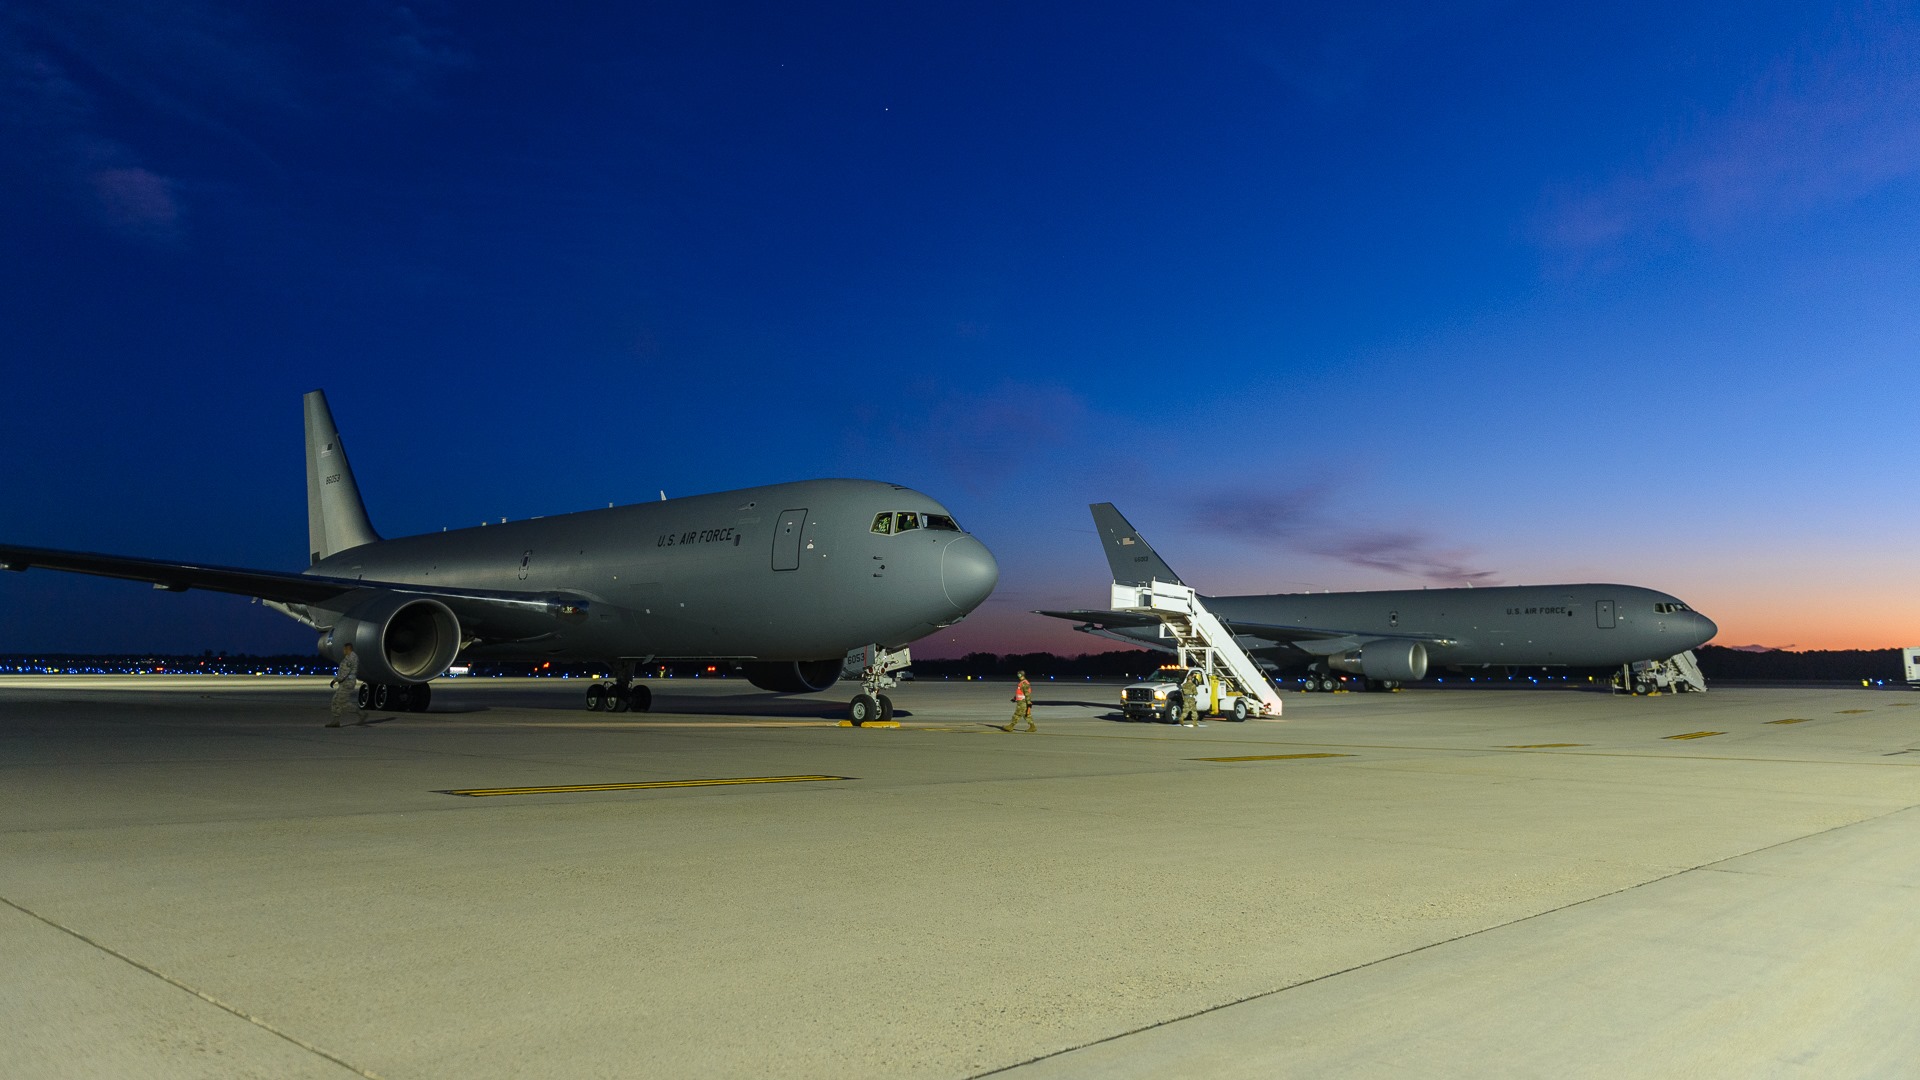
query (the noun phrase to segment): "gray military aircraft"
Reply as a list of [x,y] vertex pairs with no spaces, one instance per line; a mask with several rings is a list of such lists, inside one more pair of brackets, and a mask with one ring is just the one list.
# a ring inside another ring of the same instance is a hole
[[850,712],[855,723],[888,718],[892,705],[880,691],[903,658],[898,648],[963,618],[985,600],[998,582],[997,561],[938,501],[897,484],[847,479],[811,480],[387,540],[373,530],[325,396],[318,389],[305,395],[310,566],[298,574],[0,545],[0,570],[43,568],[148,582],[169,590],[203,589],[251,596],[319,631],[320,653],[335,661],[353,643],[371,707],[422,710],[430,698],[429,684],[459,656],[479,660],[607,662],[616,676],[586,691],[588,709],[648,709],[651,692],[632,681],[635,667],[662,660],[737,662],[754,686],[777,692],[824,691],[853,669],[864,681]]
[[[1669,594],[1615,583],[1201,597],[1202,603],[1230,629],[1245,652],[1271,670],[1305,669],[1307,689],[1333,690],[1341,673],[1360,676],[1369,689],[1424,678],[1430,665],[1452,669],[1516,666],[1571,667],[1622,667],[1625,686],[1644,693],[1654,685],[1644,661],[1676,661],[1717,634],[1716,624]],[[1183,583],[1110,502],[1090,506],[1116,584]],[[1131,612],[1080,610],[1036,612],[1081,624],[1076,629],[1127,643],[1171,650],[1156,616]]]

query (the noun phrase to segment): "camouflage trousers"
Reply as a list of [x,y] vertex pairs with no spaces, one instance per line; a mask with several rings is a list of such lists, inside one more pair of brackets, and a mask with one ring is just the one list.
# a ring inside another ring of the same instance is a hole
[[1031,715],[1032,707],[1030,701],[1015,702],[1012,718],[1007,726],[1010,729],[1024,723],[1031,729],[1036,728]]
[[331,717],[336,722],[340,722],[345,715],[357,712],[358,702],[357,687],[350,685],[335,687],[331,701]]

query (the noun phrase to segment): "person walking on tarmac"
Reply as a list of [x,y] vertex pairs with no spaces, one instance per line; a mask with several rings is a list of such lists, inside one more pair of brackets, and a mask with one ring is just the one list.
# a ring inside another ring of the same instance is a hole
[[331,704],[331,718],[326,726],[332,728],[340,727],[342,717],[348,710],[357,710],[357,680],[358,660],[351,643],[342,644],[342,656],[335,675],[330,684],[334,689]]
[[1198,708],[1202,678],[1198,669],[1190,669],[1182,683],[1182,696],[1179,720],[1181,726],[1192,727],[1206,726],[1199,721]]
[[1027,726],[1026,730],[1031,733],[1037,731],[1037,726],[1032,718],[1032,688],[1025,671],[1017,671],[1018,680],[1013,697],[1014,708],[1011,721],[1001,729],[1011,733],[1023,720]]

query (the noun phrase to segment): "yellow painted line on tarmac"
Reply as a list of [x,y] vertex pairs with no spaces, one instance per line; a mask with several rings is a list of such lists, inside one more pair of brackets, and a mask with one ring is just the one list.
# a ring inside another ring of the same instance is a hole
[[1214,762],[1233,762],[1312,759],[1351,757],[1356,755],[1339,753],[1301,753],[1297,754],[1263,755],[1194,758],[1190,760]]
[[1810,722],[1811,718],[1788,718],[1779,720],[1764,722],[1775,725],[1786,725]]
[[1865,709],[1848,709],[1846,710],[1838,710],[1839,714],[1846,715],[1863,714],[1871,710]]
[[1535,749],[1558,748],[1569,748],[1585,746],[1590,744],[1558,743],[1547,743],[1545,744],[1525,744],[1511,745],[1500,747],[1508,749]]
[[1727,733],[1722,731],[1701,731],[1697,732],[1687,733],[1664,737],[1667,740],[1689,740],[1720,735]]
[[525,794],[545,794],[700,787],[735,785],[850,780],[856,778],[828,775],[798,775],[792,776],[724,778],[686,780],[497,788],[454,789],[442,790],[437,793],[469,797],[486,797]]

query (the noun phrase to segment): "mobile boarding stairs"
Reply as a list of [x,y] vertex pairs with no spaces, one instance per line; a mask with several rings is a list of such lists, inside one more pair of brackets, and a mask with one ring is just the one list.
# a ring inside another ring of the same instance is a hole
[[1279,719],[1283,704],[1273,685],[1256,662],[1240,647],[1231,631],[1206,609],[1194,589],[1187,586],[1154,580],[1145,584],[1112,584],[1111,610],[1158,616],[1175,641],[1181,664],[1227,683],[1252,706],[1248,715],[1264,719]]

